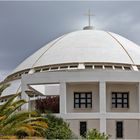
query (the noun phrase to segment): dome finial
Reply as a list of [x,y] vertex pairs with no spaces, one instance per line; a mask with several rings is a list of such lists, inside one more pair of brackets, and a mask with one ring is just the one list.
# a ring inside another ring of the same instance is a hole
[[90,12],[90,9],[89,9],[87,14],[85,15],[88,16],[88,26],[86,26],[82,29],[86,30],[90,30],[93,29],[93,26],[91,26],[91,16],[95,16]]

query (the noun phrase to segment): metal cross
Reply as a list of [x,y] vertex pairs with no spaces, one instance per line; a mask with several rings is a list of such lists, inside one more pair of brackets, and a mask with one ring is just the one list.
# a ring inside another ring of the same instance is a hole
[[91,16],[95,16],[90,12],[90,8],[88,12],[86,15],[87,17],[88,15],[88,21],[90,27]]

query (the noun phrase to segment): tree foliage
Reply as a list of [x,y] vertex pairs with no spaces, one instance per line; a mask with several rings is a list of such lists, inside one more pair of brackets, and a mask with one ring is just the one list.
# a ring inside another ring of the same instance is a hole
[[46,132],[46,138],[49,139],[71,139],[72,135],[72,131],[70,130],[69,125],[65,122],[64,121],[62,118],[58,118],[52,115],[47,115],[48,121],[48,126],[49,126]]
[[103,134],[105,133],[101,133],[95,129],[91,129],[87,132],[86,137],[86,139],[90,139],[97,140],[101,139],[104,140],[108,140],[109,139],[109,135]]
[[0,84],[0,96],[1,94],[6,88],[10,86],[10,84]]
[[[17,110],[21,108],[21,106],[25,104],[26,102],[26,101],[21,99],[17,99],[19,95],[20,94],[16,94],[10,98],[9,99],[9,100],[2,105],[0,107],[0,138],[4,138],[15,137],[22,138],[28,136],[45,136],[46,128],[47,130],[48,126],[47,119],[40,116],[41,115],[36,112],[32,112],[18,111]],[[6,85],[5,88],[7,87]],[[3,86],[2,89],[3,91]]]

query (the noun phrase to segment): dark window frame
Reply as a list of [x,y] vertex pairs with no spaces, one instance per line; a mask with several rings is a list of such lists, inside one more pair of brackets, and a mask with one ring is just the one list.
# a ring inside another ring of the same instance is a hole
[[[121,138],[121,140],[124,136],[123,127],[123,121],[116,121],[116,138],[119,139]],[[119,125],[120,125],[120,126],[119,127]]]
[[[112,92],[112,108],[129,108],[129,92]],[[118,95],[121,95],[121,97],[118,97]],[[118,100],[121,100],[121,102],[118,101]],[[115,102],[113,102],[113,100],[115,100]],[[126,102],[123,101],[126,100]],[[115,96],[113,97],[113,95]],[[119,105],[121,105],[119,106]],[[120,106],[122,106],[120,107]],[[125,97],[126,96],[126,97]]]
[[[80,132],[80,136],[81,136],[85,137],[87,132],[87,122],[85,121],[80,121],[80,130],[79,128]],[[85,127],[83,127],[83,126],[84,126]],[[84,128],[84,131],[83,129]]]
[[93,69],[93,65],[85,65],[85,69]]
[[[85,108],[92,108],[92,96],[92,92],[74,92],[74,108],[77,108],[75,109],[80,108],[84,108],[82,107],[81,106],[81,105],[85,105],[84,109]],[[85,102],[82,103],[81,100],[84,99],[85,99]],[[85,94],[85,97],[81,97],[82,94]],[[88,102],[88,98],[89,99],[91,102]],[[78,100],[78,103],[75,101]],[[87,96],[90,95],[90,97]],[[76,97],[77,96],[79,97]],[[79,107],[76,107],[77,106]]]

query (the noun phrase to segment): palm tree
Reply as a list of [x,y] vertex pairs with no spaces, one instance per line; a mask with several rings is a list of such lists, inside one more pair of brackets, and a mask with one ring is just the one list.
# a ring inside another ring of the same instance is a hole
[[10,84],[0,84],[0,96],[1,94],[6,88],[10,86]]
[[[41,115],[39,113],[35,112],[18,111],[16,110],[20,109],[23,104],[27,103],[25,100],[21,99],[17,100],[17,98],[19,95],[20,94],[16,94],[10,98],[9,99],[9,100],[2,105],[0,107],[0,139],[5,137],[7,138],[15,136],[18,138],[22,138],[26,136],[32,137],[33,136],[38,136],[43,137],[45,136],[45,132],[48,127],[47,120],[46,118],[41,117]],[[4,87],[2,86],[1,86],[3,91]],[[1,87],[0,90],[1,92]],[[6,85],[5,87],[7,87]]]

